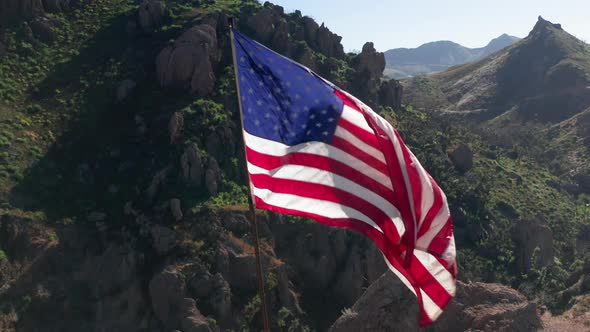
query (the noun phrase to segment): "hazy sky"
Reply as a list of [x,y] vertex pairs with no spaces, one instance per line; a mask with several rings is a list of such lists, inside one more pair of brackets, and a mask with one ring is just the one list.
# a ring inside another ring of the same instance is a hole
[[313,17],[320,25],[323,21],[330,30],[343,37],[342,42],[346,52],[355,49],[360,50],[366,41],[373,41],[377,49],[382,51],[399,47],[416,47],[426,42],[441,40],[451,40],[469,47],[482,47],[493,38],[505,33],[519,37],[525,37],[534,25],[539,15],[554,23],[561,23],[565,30],[590,43],[590,0],[405,0],[270,0],[274,3],[283,6],[288,13],[298,8],[305,15]]

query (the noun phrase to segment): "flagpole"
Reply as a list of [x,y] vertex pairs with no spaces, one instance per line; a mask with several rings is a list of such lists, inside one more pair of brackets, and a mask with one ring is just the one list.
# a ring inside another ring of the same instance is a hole
[[[260,245],[255,206],[253,200],[251,185],[248,174],[248,185],[249,191],[248,198],[250,222],[253,230],[255,241],[255,249],[256,265],[259,294],[261,301],[261,312],[264,330],[264,332],[270,332],[270,322],[267,308],[264,285],[264,280],[260,254]],[[240,89],[238,75],[236,53],[235,49],[233,28],[235,27],[235,22],[232,16],[228,20],[230,31],[232,53],[235,81],[237,93],[242,132],[243,134],[243,114],[242,109]],[[247,173],[247,167],[246,144],[242,133],[244,156],[244,165]]]

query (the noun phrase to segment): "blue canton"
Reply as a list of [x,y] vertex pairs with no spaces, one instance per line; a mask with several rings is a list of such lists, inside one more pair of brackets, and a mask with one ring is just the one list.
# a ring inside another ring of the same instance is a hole
[[274,52],[234,30],[237,68],[243,115],[244,129],[250,134],[289,145],[294,145],[311,141],[331,142],[343,109],[343,101],[334,95],[335,88],[305,67]]

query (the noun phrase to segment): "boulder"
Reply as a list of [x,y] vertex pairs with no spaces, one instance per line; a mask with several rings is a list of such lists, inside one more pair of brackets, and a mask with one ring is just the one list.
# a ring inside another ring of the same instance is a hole
[[180,112],[174,112],[169,121],[168,126],[170,141],[171,144],[175,142],[181,135],[182,130],[184,126],[184,117],[182,113]]
[[[541,321],[534,304],[528,302],[524,296],[511,288],[497,284],[474,283],[466,284],[458,281],[456,295],[439,319],[424,331],[440,332],[445,331],[518,331],[526,332],[539,330],[541,326]],[[418,309],[416,298],[409,290],[392,272],[388,271],[372,284],[350,309],[341,316],[332,326],[329,330],[334,332],[357,331],[418,331]]]
[[150,228],[150,233],[152,240],[152,244],[158,255],[164,255],[170,252],[176,245],[176,235],[174,231],[166,227],[157,225]]
[[135,81],[129,79],[125,79],[118,84],[115,93],[115,97],[117,102],[121,102],[125,100],[132,94],[135,89],[137,85]]
[[515,243],[516,257],[516,264],[520,272],[525,273],[530,272],[532,268],[539,268],[548,266],[553,264],[554,258],[553,233],[546,223],[540,220],[533,220],[525,219],[519,221],[514,228],[513,239]]
[[461,172],[466,172],[473,167],[473,154],[469,147],[465,144],[461,144],[451,152],[449,153],[449,157],[456,168]]
[[232,311],[231,306],[231,290],[229,285],[224,279],[220,273],[216,273],[211,279],[212,291],[211,296],[209,299],[210,304],[216,314],[216,316],[220,318],[220,323],[222,327],[228,326],[232,319],[231,315]]
[[183,214],[182,212],[180,199],[176,198],[174,198],[170,200],[170,210],[173,217],[175,221],[179,221],[183,219]]
[[146,192],[146,197],[148,202],[151,202],[155,197],[158,192],[164,184],[170,169],[171,168],[166,168],[161,170],[153,177],[151,182]]
[[53,13],[62,12],[70,9],[70,5],[75,1],[67,0],[42,0],[44,9],[48,12],[55,12]]
[[337,35],[333,33],[323,24],[317,29],[317,51],[323,53],[326,57],[340,58],[338,59],[344,58],[345,53],[341,44],[342,37]]
[[338,295],[344,305],[348,306],[352,305],[359,296],[363,294],[364,280],[360,276],[364,271],[363,265],[361,259],[360,250],[356,245],[350,249],[347,261],[344,265],[344,270],[337,274],[336,282],[333,287],[334,289],[334,293]]
[[178,327],[177,324],[178,305],[184,297],[185,291],[185,284],[182,276],[179,272],[172,268],[164,270],[154,276],[149,283],[149,292],[152,304],[152,308],[156,316],[166,331],[170,331]]
[[196,186],[201,186],[204,175],[204,170],[203,168],[201,155],[197,145],[195,144],[189,144],[185,149],[180,161],[184,180]]
[[382,82],[379,89],[379,104],[386,106],[389,106],[396,110],[401,109],[401,105],[403,93],[403,87],[399,81],[391,79],[386,81]]
[[163,1],[151,0],[143,1],[139,8],[138,13],[138,21],[139,25],[143,31],[148,33],[153,31],[158,28],[162,25],[163,20],[167,14],[166,7]]
[[274,25],[276,20],[274,16],[272,11],[268,9],[263,9],[265,10],[260,11],[254,15],[248,18],[246,24],[253,31],[259,41],[266,42],[270,41],[272,36],[274,32]]
[[369,80],[379,79],[382,75],[385,68],[385,60],[384,53],[378,51],[374,48],[374,44],[372,42],[368,42],[363,45],[361,53],[357,55],[355,59],[356,69],[361,72],[368,74]]
[[170,45],[164,48],[157,57],[156,62],[157,75],[162,87],[188,87],[192,93],[202,96],[209,94],[213,89],[215,83],[214,66],[219,60],[219,52],[217,44],[217,37],[215,29],[211,26],[207,24],[201,24],[190,29],[184,33]]
[[53,44],[57,39],[57,35],[54,30],[56,23],[48,18],[44,17],[40,17],[29,23],[29,25],[36,39],[47,44]]
[[207,168],[205,172],[205,185],[210,195],[216,195],[219,191],[221,183],[221,171],[217,162],[214,157],[208,157],[208,163]]

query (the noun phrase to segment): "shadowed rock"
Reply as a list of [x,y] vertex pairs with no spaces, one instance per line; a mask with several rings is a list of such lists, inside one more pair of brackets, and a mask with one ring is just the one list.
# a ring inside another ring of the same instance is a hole
[[162,87],[183,87],[188,88],[191,92],[200,96],[204,96],[211,92],[215,83],[214,66],[219,60],[219,52],[217,44],[217,37],[215,29],[210,25],[206,24],[202,24],[188,30],[175,40],[173,44],[166,47],[161,51],[156,60],[157,74]]

